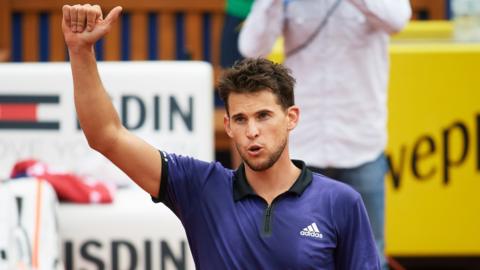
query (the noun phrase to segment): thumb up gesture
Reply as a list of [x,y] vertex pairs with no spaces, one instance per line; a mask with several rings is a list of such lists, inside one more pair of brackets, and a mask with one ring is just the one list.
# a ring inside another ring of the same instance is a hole
[[106,35],[118,18],[122,10],[120,6],[113,8],[104,20],[100,6],[96,5],[84,4],[86,5],[76,5],[72,6],[68,5],[64,5],[62,9],[63,16],[62,17],[62,29],[66,43],[70,51],[71,50],[78,50],[84,48],[91,49],[94,43]]

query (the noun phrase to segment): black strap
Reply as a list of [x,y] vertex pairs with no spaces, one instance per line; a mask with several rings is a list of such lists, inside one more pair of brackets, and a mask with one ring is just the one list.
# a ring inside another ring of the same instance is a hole
[[334,12],[338,7],[342,0],[337,0],[330,8],[325,16],[319,25],[315,30],[313,34],[303,43],[295,48],[285,53],[285,54],[288,58],[297,53],[309,45],[325,26],[327,24],[328,20]]
[[164,153],[163,151],[158,150],[160,154],[161,160],[161,171],[159,191],[159,192],[156,198],[152,196],[152,201],[156,203],[161,202],[165,202],[166,196],[166,192],[168,184],[168,159]]

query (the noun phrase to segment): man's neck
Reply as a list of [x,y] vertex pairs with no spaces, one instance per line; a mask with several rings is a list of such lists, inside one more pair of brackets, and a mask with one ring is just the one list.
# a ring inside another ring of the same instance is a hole
[[296,167],[290,159],[287,153],[284,157],[283,154],[272,167],[264,171],[255,171],[245,165],[245,173],[250,185],[257,194],[257,195],[261,197],[270,205],[273,200],[279,195],[289,190],[300,175],[301,171],[298,167]]

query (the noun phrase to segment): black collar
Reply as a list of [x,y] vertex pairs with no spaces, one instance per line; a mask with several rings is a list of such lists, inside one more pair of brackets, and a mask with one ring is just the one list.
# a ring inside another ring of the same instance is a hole
[[[233,193],[235,202],[249,196],[258,196],[252,188],[246,179],[245,170],[243,162],[238,169],[234,172]],[[308,169],[303,161],[297,160],[292,160],[295,166],[301,169],[301,173],[295,182],[292,186],[286,193],[292,193],[300,196],[312,181],[312,172]]]

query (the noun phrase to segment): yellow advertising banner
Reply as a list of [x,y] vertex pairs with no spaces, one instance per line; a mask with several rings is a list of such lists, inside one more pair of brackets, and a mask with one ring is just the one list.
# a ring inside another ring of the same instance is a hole
[[426,255],[480,255],[480,126],[480,44],[430,43],[421,43],[391,44],[391,71],[389,95],[389,143],[387,149],[390,168],[387,178],[387,218],[386,232],[387,254],[411,256]]

